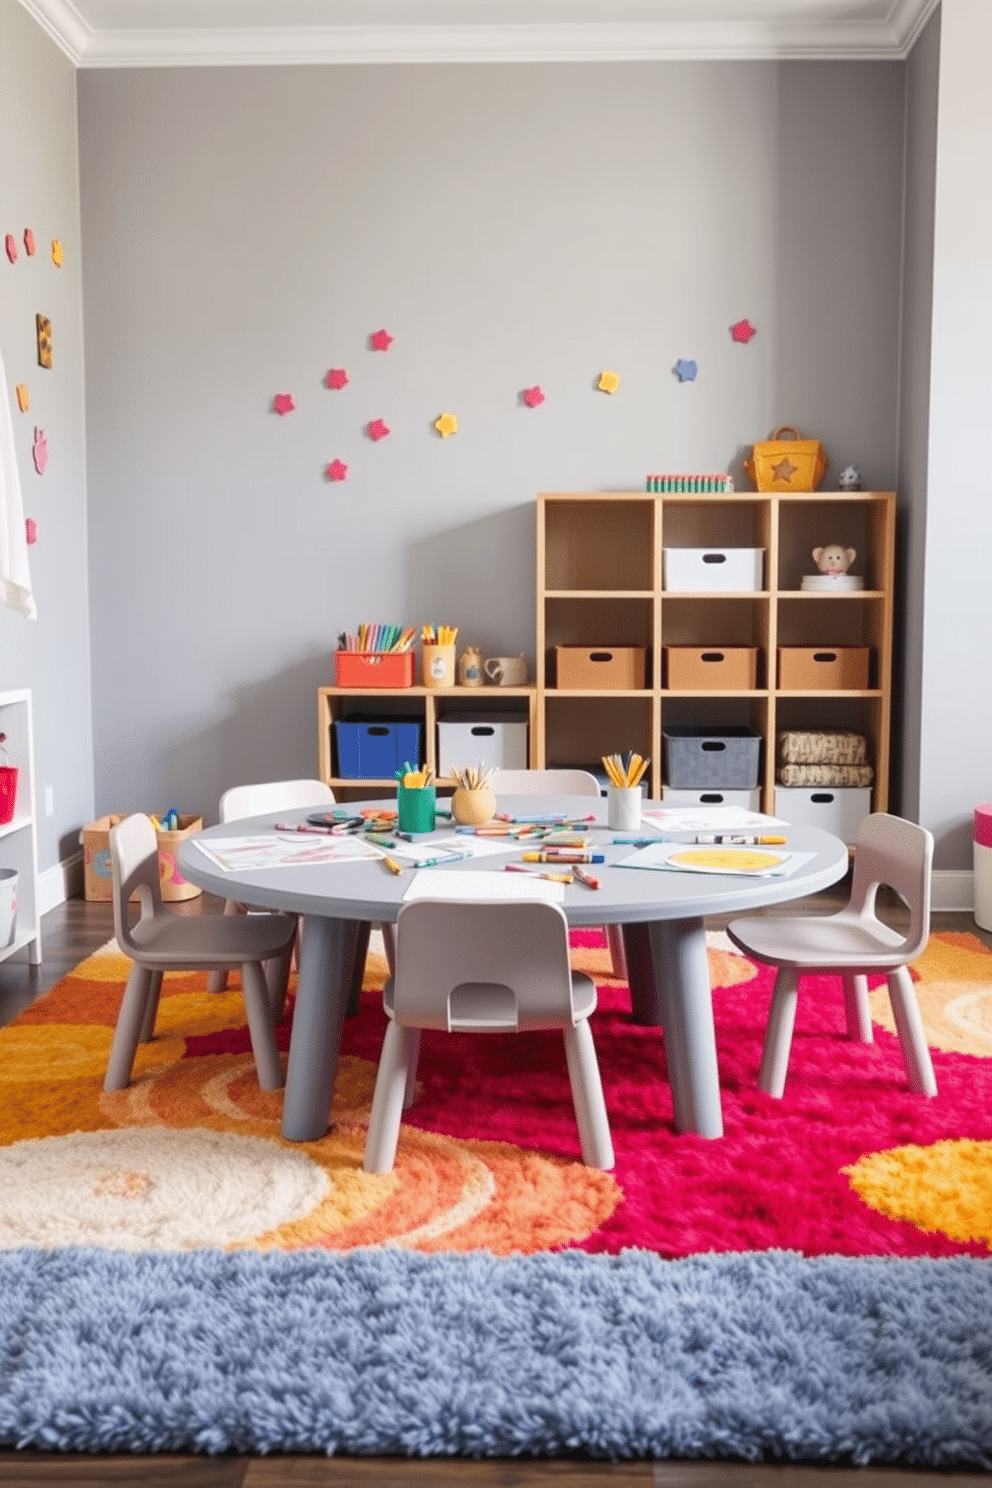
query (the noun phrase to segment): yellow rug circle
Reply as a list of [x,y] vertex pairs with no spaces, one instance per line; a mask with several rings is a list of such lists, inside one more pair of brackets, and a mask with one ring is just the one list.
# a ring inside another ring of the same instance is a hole
[[909,1145],[863,1156],[855,1163],[841,1170],[849,1176],[853,1188],[869,1206],[893,1219],[909,1221],[925,1232],[941,1233],[958,1242],[978,1241],[992,1248],[992,1142],[953,1138],[924,1147]]

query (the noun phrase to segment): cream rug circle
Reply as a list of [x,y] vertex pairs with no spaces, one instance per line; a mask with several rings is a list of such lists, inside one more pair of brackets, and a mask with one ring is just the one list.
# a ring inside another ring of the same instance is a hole
[[243,1244],[273,1228],[301,1218],[326,1198],[331,1183],[327,1172],[301,1153],[264,1139],[202,1129],[139,1128],[73,1133],[65,1136],[24,1140],[0,1149],[0,1251],[25,1246],[97,1246],[126,1251],[155,1250],[172,1251]]

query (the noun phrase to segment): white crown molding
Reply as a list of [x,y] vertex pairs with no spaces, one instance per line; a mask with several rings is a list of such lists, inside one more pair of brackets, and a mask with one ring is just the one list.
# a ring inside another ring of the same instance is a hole
[[903,60],[940,0],[894,0],[885,21],[806,21],[618,22],[449,25],[361,26],[93,30],[69,0],[20,0],[78,68],[413,63],[752,60]]

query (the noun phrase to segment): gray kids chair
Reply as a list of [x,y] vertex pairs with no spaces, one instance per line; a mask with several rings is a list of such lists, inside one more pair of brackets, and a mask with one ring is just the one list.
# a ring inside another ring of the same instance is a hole
[[[147,814],[131,814],[112,827],[109,835],[115,932],[118,946],[134,962],[125,988],[104,1083],[105,1091],[124,1089],[129,1083],[138,1044],[152,1039],[163,973],[170,970],[204,970],[240,968],[245,1005],[259,1083],[263,1089],[279,1089],[284,1082],[274,1034],[271,1005],[262,963],[280,955],[288,962],[296,930],[296,917],[278,913],[231,917],[213,914],[185,915],[172,912],[161,901],[157,835]],[[137,890],[139,917],[131,923],[130,895]]]
[[385,984],[384,1007],[389,1019],[376,1080],[364,1160],[365,1172],[382,1173],[393,1168],[402,1112],[412,1101],[422,1028],[484,1033],[561,1029],[584,1162],[604,1171],[614,1167],[614,1154],[593,1039],[588,1020],[596,1005],[596,986],[586,975],[570,973],[566,916],[558,904],[536,900],[452,901],[414,900],[400,908],[397,924],[395,976]]
[[[775,1097],[782,1097],[787,1071],[801,973],[841,974],[848,1038],[865,1043],[873,1042],[866,974],[884,973],[911,1091],[930,1097],[938,1091],[909,966],[923,951],[929,938],[932,834],[920,826],[889,814],[867,816],[856,837],[852,889],[848,905],[836,915],[748,918],[731,921],[726,933],[748,955],[778,968],[758,1082],[760,1088]],[[882,885],[894,889],[909,908],[909,927],[905,935],[887,925],[875,913],[877,893]]]

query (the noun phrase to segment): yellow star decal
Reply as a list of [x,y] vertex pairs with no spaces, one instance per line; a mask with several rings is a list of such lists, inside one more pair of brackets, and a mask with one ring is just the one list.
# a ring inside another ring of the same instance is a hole
[[456,416],[450,413],[444,413],[436,419],[434,426],[442,438],[446,438],[458,432],[458,422]]
[[616,392],[620,384],[620,376],[615,371],[609,370],[604,370],[599,378],[598,389],[610,394]]
[[63,247],[61,241],[57,238],[52,240],[51,253],[53,262],[56,267],[61,268],[63,263]]

